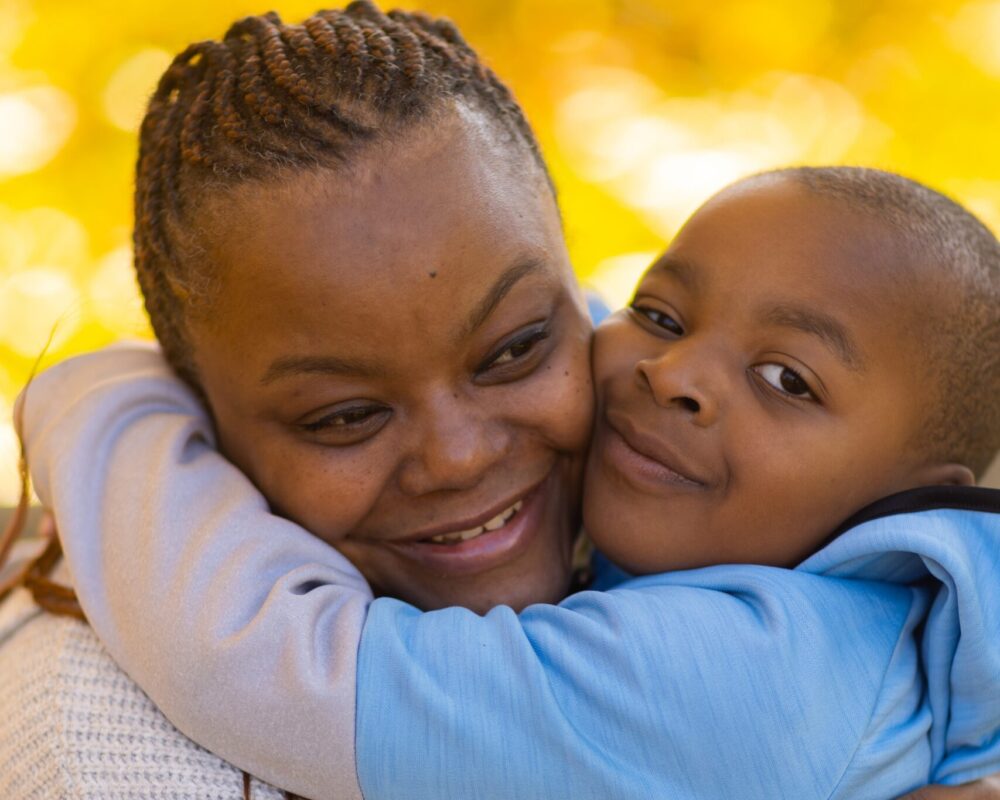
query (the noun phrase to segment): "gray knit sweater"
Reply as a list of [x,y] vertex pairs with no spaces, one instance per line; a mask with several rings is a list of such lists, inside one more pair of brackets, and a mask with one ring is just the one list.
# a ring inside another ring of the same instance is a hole
[[[17,590],[0,605],[0,799],[14,800],[243,800],[243,772],[203,749],[177,731],[145,695],[112,660],[88,625],[69,618],[52,616],[38,609],[27,590]],[[284,800],[283,792],[254,780],[251,792],[252,800]]]

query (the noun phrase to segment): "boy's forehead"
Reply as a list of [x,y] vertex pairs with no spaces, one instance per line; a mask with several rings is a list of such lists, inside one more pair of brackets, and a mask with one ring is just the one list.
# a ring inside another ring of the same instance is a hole
[[899,237],[872,213],[868,213],[842,200],[818,194],[790,177],[763,176],[745,180],[724,189],[709,199],[695,212],[682,229],[677,239],[683,239],[686,233],[708,231],[723,241],[736,237],[744,244],[758,244],[781,248],[782,244],[803,246],[814,252],[821,250],[835,255],[846,250],[859,254],[867,250],[883,251],[886,247],[897,243]]
[[668,249],[652,266],[649,273],[665,275],[696,296],[722,290],[737,298],[747,316],[763,323],[800,330],[816,335],[834,350],[842,361],[855,368],[866,362],[872,350],[898,354],[904,346],[903,334],[929,304],[941,304],[932,295],[928,271],[900,241],[900,237],[889,225],[840,201],[821,196],[787,178],[743,182],[716,195],[694,214]]
[[702,275],[712,267],[722,275],[748,271],[755,272],[758,284],[780,290],[797,287],[845,284],[855,290],[889,295],[883,299],[902,306],[922,294],[933,282],[933,271],[921,253],[912,247],[903,233],[874,214],[842,200],[818,194],[788,177],[765,176],[740,182],[713,196],[687,221],[665,254],[678,278],[693,283],[706,278]]

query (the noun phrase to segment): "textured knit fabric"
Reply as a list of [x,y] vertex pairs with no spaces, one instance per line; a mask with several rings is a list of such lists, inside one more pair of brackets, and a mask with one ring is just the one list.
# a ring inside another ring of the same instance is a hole
[[[177,380],[154,347],[139,345],[114,348],[64,363],[36,377],[23,401],[25,441],[36,492],[55,515],[71,577],[86,616],[116,662],[142,687],[177,728],[233,764],[308,799],[360,800],[354,754],[355,655],[371,592],[357,570],[337,552],[302,529],[271,514],[251,483],[213,450],[210,422],[188,389]],[[269,546],[284,530],[291,538],[291,548]],[[217,525],[232,535],[214,536]]]
[[[41,612],[26,591],[18,590],[0,606],[0,797],[10,800],[243,800],[243,773],[184,737],[163,717],[146,695],[117,667],[87,624]],[[255,781],[251,791],[252,800],[283,800],[284,793]]]
[[[353,690],[357,679],[357,759],[365,800],[580,798],[889,798],[934,779],[958,782],[1000,769],[997,744],[1000,629],[1000,515],[986,513],[902,514],[852,530],[798,571],[743,565],[637,578],[608,592],[581,592],[557,606],[535,606],[518,615],[502,607],[482,617],[457,608],[424,614],[398,600],[372,600],[360,577],[330,548],[270,513],[250,483],[210,448],[204,415],[170,378],[155,352],[132,349],[101,353],[75,360],[37,378],[25,413],[28,450],[40,497],[53,504],[83,608],[110,650],[186,734],[277,784],[298,790],[307,769],[317,798],[345,796],[328,769],[344,752],[342,719],[355,720]],[[324,729],[337,743],[326,756],[315,740]]]

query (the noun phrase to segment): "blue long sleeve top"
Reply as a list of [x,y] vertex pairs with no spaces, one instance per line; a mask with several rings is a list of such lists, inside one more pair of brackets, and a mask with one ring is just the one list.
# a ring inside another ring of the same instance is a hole
[[[608,592],[580,592],[559,605],[531,607],[519,616],[502,607],[482,617],[457,608],[423,614],[399,601],[380,599],[371,605],[363,634],[358,669],[358,761],[362,790],[369,798],[469,798],[894,797],[927,782],[960,783],[995,771],[1000,763],[1000,623],[996,614],[1000,593],[1000,491],[942,489],[914,491],[868,510],[873,518],[855,525],[794,571],[747,565],[728,565],[627,580]],[[956,503],[976,506],[977,511],[948,508]]]

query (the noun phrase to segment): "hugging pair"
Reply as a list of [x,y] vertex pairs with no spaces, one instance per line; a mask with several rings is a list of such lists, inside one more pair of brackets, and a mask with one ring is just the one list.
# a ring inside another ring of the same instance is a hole
[[[727,189],[699,210],[641,281],[630,306],[604,322],[593,337],[566,257],[555,201],[530,131],[509,95],[446,23],[357,4],[288,27],[270,15],[238,22],[223,41],[194,45],[167,70],[144,122],[137,185],[136,263],[157,336],[181,383],[153,350],[123,347],[70,361],[38,377],[22,401],[26,447],[40,498],[54,511],[80,604],[109,651],[183,732],[244,769],[307,797],[434,798],[893,797],[929,782],[964,783],[1000,769],[999,497],[972,485],[998,447],[1000,245],[976,219],[944,197],[895,175],[860,168],[794,169],[754,177]],[[568,592],[583,470],[583,525],[600,554],[592,591]]]

